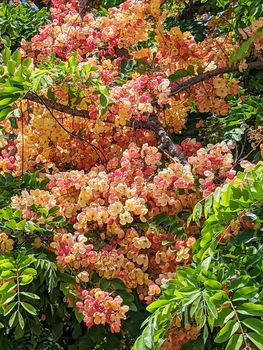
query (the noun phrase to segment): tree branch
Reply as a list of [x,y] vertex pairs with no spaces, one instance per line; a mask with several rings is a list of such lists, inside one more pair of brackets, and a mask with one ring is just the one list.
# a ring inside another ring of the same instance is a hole
[[[215,76],[227,73],[235,72],[239,71],[239,65],[234,65],[236,66],[230,66],[214,69],[216,70],[209,71],[199,75],[186,80],[183,83],[179,84],[171,89],[170,96],[173,96],[182,91],[185,90],[194,85],[207,80]],[[263,61],[255,61],[257,62],[253,62],[247,63],[247,69],[250,70],[254,70],[254,69],[258,70],[263,69]]]
[[159,121],[155,113],[151,113],[148,121],[144,121],[132,120],[127,123],[127,125],[136,129],[146,129],[154,131],[160,141],[159,149],[163,151],[167,150],[169,154],[172,158],[177,158],[180,162],[181,163],[185,165],[187,162],[183,155],[176,147],[170,136],[168,134]]
[[49,99],[43,96],[40,96],[34,93],[29,91],[29,93],[28,91],[24,97],[24,98],[30,100],[30,101],[38,103],[55,110],[68,114],[84,118],[89,118],[89,114],[87,110],[74,109],[68,106],[66,106],[62,104]]

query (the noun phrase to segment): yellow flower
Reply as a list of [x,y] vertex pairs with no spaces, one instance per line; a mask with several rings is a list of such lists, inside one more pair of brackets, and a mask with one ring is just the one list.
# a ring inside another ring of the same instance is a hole
[[190,255],[189,254],[189,248],[184,248],[180,249],[177,253],[176,260],[177,262],[181,262],[183,260],[188,260]]
[[123,206],[121,202],[117,201],[118,202],[115,202],[109,205],[108,210],[109,215],[112,215],[110,216],[115,217],[122,212],[123,208]]
[[132,223],[133,221],[133,219],[131,215],[128,211],[124,211],[126,212],[120,214],[120,221],[121,225],[125,225],[127,223]]

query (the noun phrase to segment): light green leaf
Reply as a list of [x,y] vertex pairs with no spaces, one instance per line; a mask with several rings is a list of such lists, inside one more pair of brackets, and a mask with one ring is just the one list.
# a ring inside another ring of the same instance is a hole
[[0,263],[0,268],[3,269],[8,269],[6,270],[14,269],[14,265],[10,262],[6,262],[1,264]]
[[204,284],[207,289],[214,290],[222,290],[222,284],[219,282],[215,280],[214,280],[209,279],[205,281]]
[[233,320],[231,320],[226,323],[226,324],[220,331],[217,335],[214,341],[217,343],[223,343],[227,341],[238,329],[239,327],[239,323]]
[[148,350],[148,349],[145,344],[143,338],[143,336],[141,336],[138,338],[137,339],[132,349],[133,350]]
[[37,275],[37,271],[33,268],[26,268],[26,269],[22,271],[21,276],[30,275],[28,276],[33,276]]
[[152,312],[153,312],[160,307],[168,304],[171,300],[172,299],[158,299],[147,307],[147,311]]
[[245,287],[238,289],[234,294],[232,299],[233,301],[242,300],[247,300],[252,297],[257,293],[258,289],[257,287],[253,286],[245,286]]
[[201,304],[200,304],[202,296],[200,295],[193,303],[190,310],[190,317],[192,318],[199,307],[201,307]]
[[210,195],[206,197],[204,207],[204,214],[206,219],[208,216],[209,213],[210,215],[211,211],[211,210],[213,199],[212,195]]
[[20,284],[22,285],[26,285],[32,282],[33,278],[31,275],[26,275],[24,276],[23,276],[21,281]]
[[258,316],[263,317],[263,305],[256,304],[250,303],[245,303],[241,305],[237,310],[238,313],[245,315]]
[[214,318],[215,319],[216,319],[218,314],[217,311],[217,310],[214,304],[208,299],[206,299],[206,304],[208,308],[209,312],[209,316]]
[[4,98],[0,100],[0,107],[5,107],[9,105],[10,105],[18,99],[13,97],[7,97],[9,98]]

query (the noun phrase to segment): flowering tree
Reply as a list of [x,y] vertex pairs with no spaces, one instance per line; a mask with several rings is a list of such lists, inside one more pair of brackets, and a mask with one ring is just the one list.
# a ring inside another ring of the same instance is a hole
[[[260,97],[262,84],[262,6],[258,0],[248,6],[242,1],[164,2],[127,0],[122,3],[101,2],[102,7],[76,1],[53,0],[50,7],[51,20],[39,28],[38,34],[22,40],[19,50],[13,51],[7,40],[1,56],[0,81],[1,153],[0,266],[0,297],[1,341],[3,349],[161,349],[263,349],[262,245],[260,230],[262,219],[262,127],[263,105]],[[143,334],[138,338],[141,324],[145,319]]]

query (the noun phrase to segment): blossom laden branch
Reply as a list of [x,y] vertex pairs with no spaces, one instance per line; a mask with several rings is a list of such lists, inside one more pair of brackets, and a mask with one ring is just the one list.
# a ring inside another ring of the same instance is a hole
[[[193,77],[184,81],[171,89],[170,96],[171,97],[182,91],[186,90],[190,87],[204,81],[208,80],[212,77],[220,75],[227,73],[235,72],[239,71],[239,64],[234,66],[230,66],[218,68]],[[87,110],[75,109],[57,102],[49,99],[43,96],[39,96],[35,93],[28,91],[24,97],[24,98],[29,100],[43,105],[55,110],[68,114],[84,118],[89,118],[89,114]],[[254,61],[256,62],[251,62],[247,64],[247,69],[250,70],[255,70],[253,69],[259,70],[263,69],[263,61]],[[153,99],[152,103],[156,105],[157,99]]]
[[[176,86],[171,89],[170,96],[173,96],[180,92],[185,90],[192,86],[204,81],[208,80],[212,77],[228,73],[236,72],[240,70],[240,66],[238,65],[234,65],[236,66],[230,66],[218,68],[215,69],[193,77]],[[257,61],[253,62],[247,63],[247,68],[245,69],[252,70],[259,70],[263,69],[263,61]]]
[[185,165],[187,162],[183,155],[176,147],[173,141],[159,121],[155,113],[151,113],[148,121],[141,121],[133,120],[129,122],[128,121],[128,126],[130,126],[136,129],[148,129],[154,131],[160,141],[159,149],[162,151],[167,150],[169,154],[172,158],[177,158],[180,162],[181,163]]
[[[151,113],[148,121],[141,121],[133,120],[128,122],[127,125],[136,129],[149,129],[155,132],[160,141],[160,150],[167,150],[169,154],[172,158],[177,158],[183,164],[187,164],[187,162],[182,154],[178,151],[171,138],[163,127],[154,113]],[[193,77],[184,81],[171,89],[170,93],[170,97],[174,96],[180,92],[186,90],[190,87],[207,80],[212,77],[228,73],[239,71],[239,64],[234,66],[230,66],[218,68]],[[29,91],[24,98],[43,105],[50,110],[54,110],[71,115],[83,118],[89,118],[89,113],[87,110],[75,109],[34,93]],[[256,69],[258,70],[263,69],[263,61],[257,61],[255,62],[251,62],[246,65],[248,70]],[[157,99],[153,99],[151,104],[155,105],[157,103]]]

